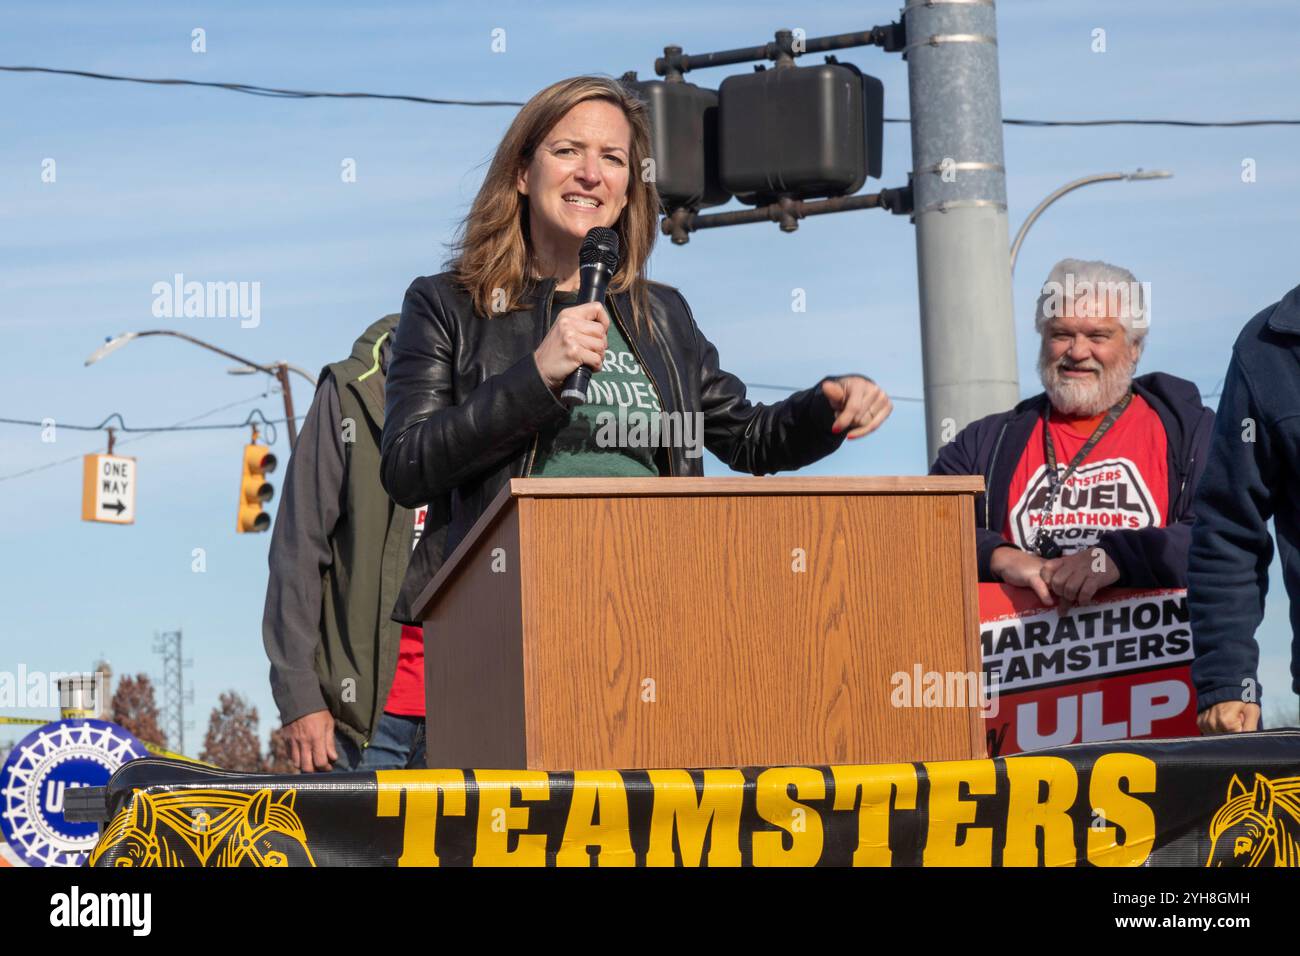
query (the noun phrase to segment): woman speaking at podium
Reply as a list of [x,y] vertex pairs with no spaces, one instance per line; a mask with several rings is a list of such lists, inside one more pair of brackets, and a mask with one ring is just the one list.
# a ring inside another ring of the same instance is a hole
[[[862,375],[832,376],[773,405],[752,404],[740,379],[720,369],[717,352],[699,328],[679,290],[647,279],[644,271],[657,234],[659,198],[649,176],[650,132],[644,104],[615,80],[585,76],[559,81],[536,94],[519,112],[499,145],[486,177],[457,236],[447,272],[415,279],[406,292],[391,357],[381,449],[381,484],[402,507],[428,506],[428,517],[392,617],[414,625],[412,602],[510,478],[553,476],[703,476],[700,442],[734,470],[758,475],[803,467],[877,428],[893,409],[884,391]],[[593,227],[612,229],[618,238],[618,259],[603,302],[578,303],[580,249]],[[636,413],[678,423],[679,442],[647,441],[648,429],[604,427]],[[587,402],[571,409],[560,397],[566,379],[583,364],[593,372]]]

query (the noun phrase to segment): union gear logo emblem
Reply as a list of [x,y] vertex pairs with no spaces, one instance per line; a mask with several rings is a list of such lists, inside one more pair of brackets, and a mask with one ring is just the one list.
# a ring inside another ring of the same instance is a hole
[[113,772],[129,760],[148,755],[143,743],[117,724],[93,719],[72,719],[53,722],[36,729],[16,745],[0,772],[0,794],[3,798],[0,826],[6,840],[21,861],[32,866],[81,866],[95,845],[98,834],[96,824],[66,821],[63,812],[64,797],[70,788],[105,786]]

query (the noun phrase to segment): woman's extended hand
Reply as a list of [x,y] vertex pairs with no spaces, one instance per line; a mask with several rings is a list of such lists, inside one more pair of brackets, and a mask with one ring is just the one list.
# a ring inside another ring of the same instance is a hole
[[852,439],[863,437],[878,428],[892,412],[892,402],[884,391],[870,379],[858,374],[825,380],[822,385],[823,391],[833,408],[838,414],[832,427],[834,434],[851,428],[846,437]]
[[608,317],[601,303],[586,303],[569,307],[559,312],[554,323],[541,344],[534,353],[535,362],[543,379],[552,390],[559,389],[570,374],[582,364],[596,371],[601,369],[607,344]]

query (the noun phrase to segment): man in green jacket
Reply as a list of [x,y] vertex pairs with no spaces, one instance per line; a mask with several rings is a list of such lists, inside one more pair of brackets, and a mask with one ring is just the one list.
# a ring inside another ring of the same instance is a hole
[[393,313],[372,324],[354,344],[350,357],[325,367],[287,469],[269,552],[270,573],[262,628],[272,687],[293,762],[304,772],[408,767],[424,765],[423,643],[420,629],[396,623],[389,618],[426,510],[400,508],[386,495],[379,478],[379,448],[383,425],[387,357],[398,316]]

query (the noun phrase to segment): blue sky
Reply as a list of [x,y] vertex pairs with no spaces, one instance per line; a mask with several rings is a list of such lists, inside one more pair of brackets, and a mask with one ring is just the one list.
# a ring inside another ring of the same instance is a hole
[[[225,360],[169,339],[140,340],[87,369],[82,360],[109,335],[168,324],[260,361],[287,360],[313,371],[344,355],[365,325],[399,306],[412,277],[441,271],[445,242],[466,210],[513,109],[262,98],[204,89],[143,86],[55,76],[0,73],[0,321],[10,362],[0,393],[0,416],[93,425],[115,411],[132,427],[168,425],[250,398],[204,421],[237,423],[254,407],[277,418],[281,401],[260,377],[230,377]],[[225,3],[7,5],[0,17],[0,63],[337,91],[357,90],[456,98],[522,100],[553,80],[583,72],[653,74],[653,59],[671,42],[695,52],[764,43],[778,27],[802,27],[809,37],[861,29],[895,19],[899,4],[823,3],[796,13],[789,3],[662,3],[613,7],[492,1],[478,4],[284,5]],[[264,734],[276,722],[259,635],[269,537],[232,533],[241,431],[121,436],[120,451],[139,458],[138,523],[126,528],[81,522],[79,461],[8,479],[9,475],[105,448],[103,435],[61,429],[52,444],[37,429],[0,425],[0,669],[81,670],[104,653],[118,672],[160,672],[153,633],[182,627],[195,696],[186,748],[195,752],[220,690],[238,688],[259,707]],[[1050,189],[1084,174],[1141,167],[1173,169],[1172,181],[1094,185],[1057,203],[1034,228],[1022,251],[1014,289],[1022,393],[1037,392],[1031,312],[1038,285],[1060,257],[1102,258],[1127,267],[1153,286],[1153,323],[1141,369],[1174,372],[1214,391],[1239,327],[1298,283],[1293,220],[1300,201],[1296,128],[1192,129],[1187,128],[1005,129],[1011,230]],[[828,372],[863,371],[902,399],[922,394],[914,237],[906,218],[862,211],[807,220],[794,236],[760,225],[706,231],[681,248],[662,241],[651,263],[653,278],[681,287],[728,368],[749,382],[806,385]],[[1235,119],[1296,116],[1298,9],[1280,2],[1208,3],[1006,0],[998,5],[1003,109],[1006,117]],[[919,474],[927,468],[921,405],[901,399],[886,427],[808,470],[816,474]],[[190,279],[261,282],[261,324],[242,329],[237,319],[153,319],[151,286],[180,272]],[[1281,704],[1293,716],[1284,592],[1275,570],[1272,602],[1261,635],[1266,714]],[[838,54],[884,80],[887,116],[908,115],[905,63],[865,48]],[[884,186],[903,185],[911,159],[906,125],[886,128]],[[701,71],[690,78],[709,87],[740,68]],[[791,313],[791,289],[806,289],[807,312]],[[193,28],[206,30],[207,53],[191,52]],[[191,572],[193,548],[206,549],[207,572]],[[356,160],[357,182],[341,182],[341,162]],[[57,182],[40,181],[44,159],[57,161]],[[490,49],[495,28],[505,29],[505,53]],[[1106,52],[1092,52],[1095,29],[1106,30]],[[302,412],[312,397],[299,381],[294,396]],[[1244,159],[1255,160],[1256,181],[1242,182]],[[287,460],[284,430],[275,449]]]

